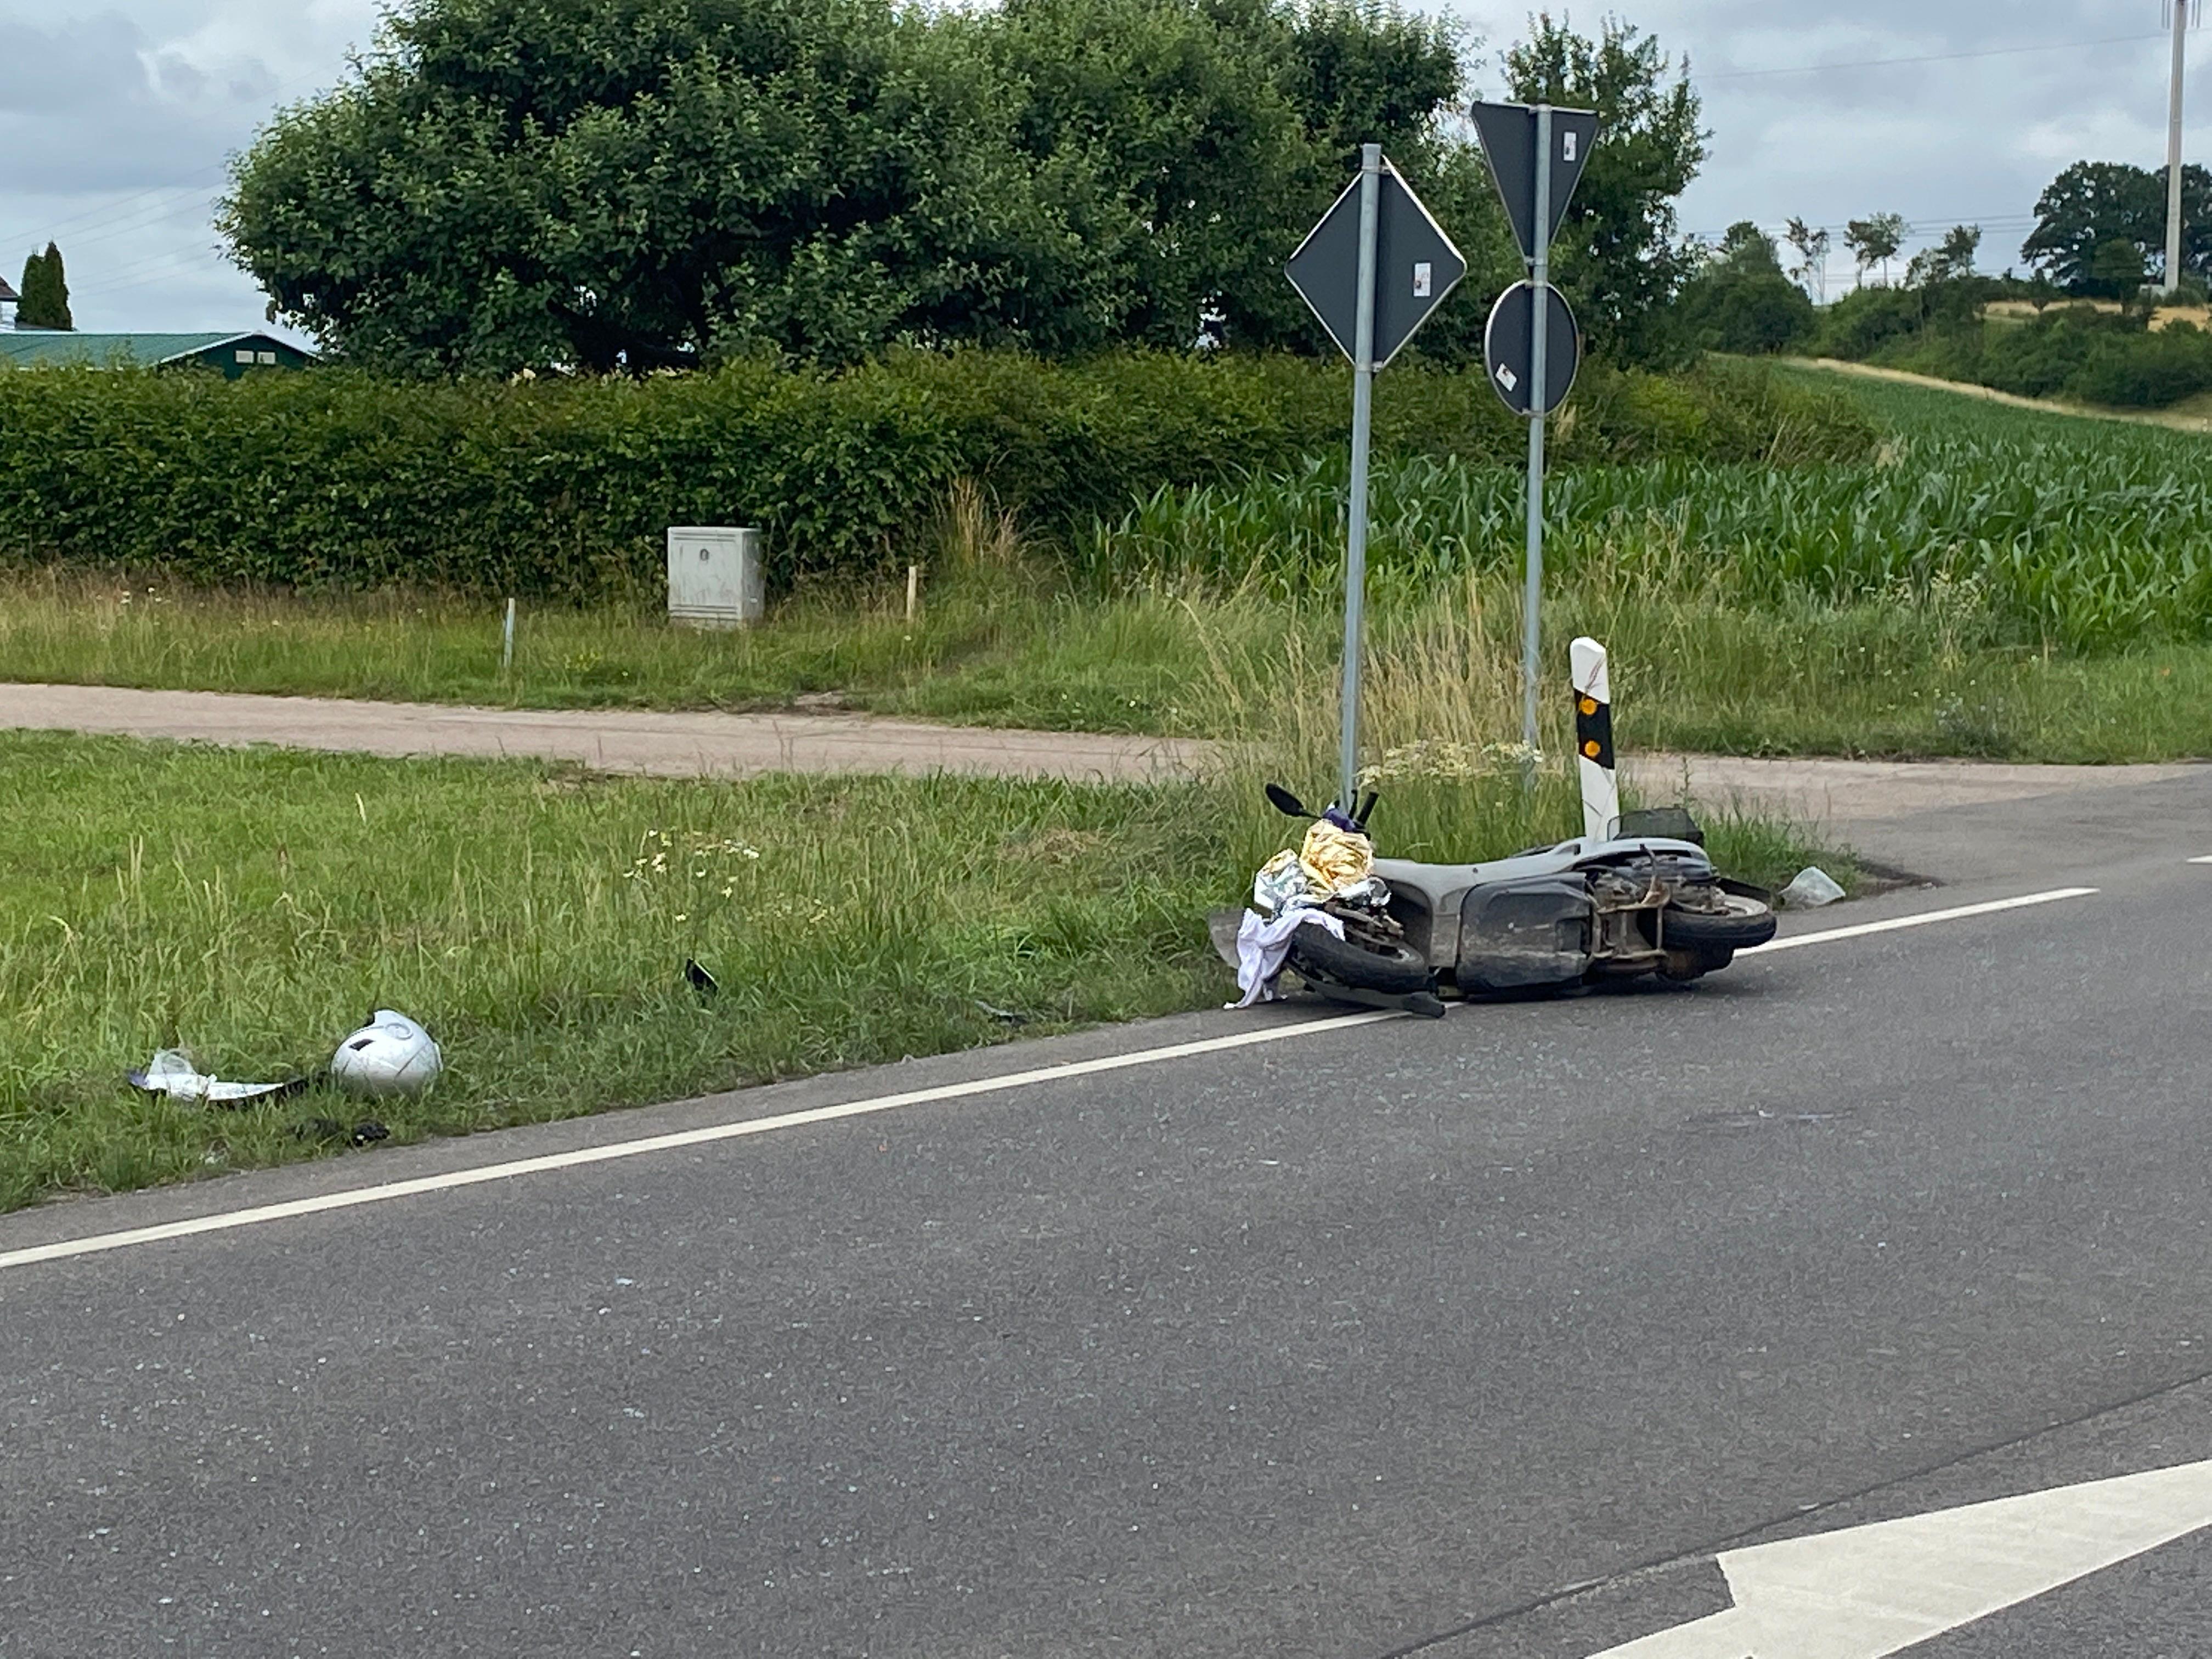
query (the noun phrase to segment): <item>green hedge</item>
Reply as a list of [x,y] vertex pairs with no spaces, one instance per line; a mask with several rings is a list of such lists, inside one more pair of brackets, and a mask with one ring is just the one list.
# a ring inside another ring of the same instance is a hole
[[[1289,465],[1346,441],[1350,380],[1340,366],[1291,359],[1123,354],[1073,367],[983,351],[902,357],[833,377],[743,363],[711,374],[507,384],[397,384],[333,369],[226,380],[197,372],[46,368],[0,373],[0,559],[157,569],[186,580],[352,588],[404,585],[560,598],[657,589],[668,524],[749,522],[769,529],[774,583],[868,574],[927,550],[951,483],[974,477],[1032,530],[1063,538],[1156,490]],[[1713,459],[1830,459],[1871,447],[1872,428],[1842,401],[1719,369],[1673,380],[1589,370],[1559,428],[1563,462],[1689,453]],[[1404,364],[1377,381],[1377,449],[1510,461],[1522,453],[1523,434],[1480,379]]]

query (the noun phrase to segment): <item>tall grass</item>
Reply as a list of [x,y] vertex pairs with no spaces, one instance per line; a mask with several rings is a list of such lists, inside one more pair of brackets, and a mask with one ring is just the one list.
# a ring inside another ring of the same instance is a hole
[[[1703,469],[1676,462],[1565,473],[1554,480],[1545,637],[1593,633],[1612,647],[1624,743],[1748,752],[1954,755],[2075,762],[2212,754],[2212,555],[2206,442],[2197,436],[2018,411],[1936,391],[1849,382],[1898,434],[1880,464]],[[648,605],[525,606],[514,672],[500,672],[498,605],[447,593],[302,596],[269,587],[198,588],[99,574],[0,574],[0,678],[563,707],[782,708],[804,693],[837,692],[854,708],[985,724],[1226,737],[1254,729],[1258,710],[1310,708],[1334,693],[1342,557],[1335,474],[1320,466],[1239,486],[1156,495],[1094,530],[1073,580],[998,501],[957,485],[923,525],[923,607],[909,622],[898,578],[811,589],[780,604],[767,627],[726,635],[674,629]],[[1520,478],[1511,471],[1441,461],[1382,468],[1374,548],[1370,682],[1386,700],[1401,679],[1429,730],[1477,747],[1516,738]]]

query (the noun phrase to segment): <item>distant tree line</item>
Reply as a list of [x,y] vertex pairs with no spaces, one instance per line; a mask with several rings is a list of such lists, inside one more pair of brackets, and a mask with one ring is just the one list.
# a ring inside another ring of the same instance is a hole
[[[1984,235],[1978,225],[1957,225],[1910,257],[1899,288],[1888,288],[1889,266],[1912,233],[1902,215],[1881,212],[1848,222],[1843,234],[1861,280],[1852,294],[1822,313],[1810,297],[1822,287],[1832,233],[1792,218],[1783,238],[1796,257],[1785,276],[1778,240],[1748,221],[1730,226],[1717,247],[1705,252],[1680,293],[1679,313],[1686,335],[1700,348],[1746,354],[1802,349],[1856,357],[1877,352],[1885,342],[1934,326],[1957,331],[1977,325],[1992,300],[2025,300],[2038,312],[2063,299],[2118,301],[2122,310],[2116,324],[2091,326],[2076,318],[2063,349],[2037,336],[2039,368],[2026,378],[2044,380],[2067,349],[2085,359],[2092,345],[2107,359],[2119,349],[2089,335],[2146,325],[2146,283],[2163,277],[2166,202],[2163,172],[2085,160],[2062,171],[2037,201],[2036,225],[2021,248],[2032,276],[1984,276],[1976,268]],[[2191,165],[2183,170],[2184,236],[2179,289],[2185,297],[2201,299],[2212,271],[2212,174]],[[2129,349],[2142,358],[2196,351],[2197,346],[2179,337],[2171,343]],[[2109,401],[2116,373],[2100,374],[2100,400]],[[1869,289],[1863,279],[1879,268],[1884,286]]]

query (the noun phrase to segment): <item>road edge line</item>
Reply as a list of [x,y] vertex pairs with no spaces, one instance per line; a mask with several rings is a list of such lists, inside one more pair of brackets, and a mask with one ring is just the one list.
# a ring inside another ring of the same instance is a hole
[[[948,1100],[975,1097],[1036,1085],[1110,1073],[1203,1054],[1224,1052],[1405,1018],[1393,1010],[1337,1016],[926,1088],[402,1180],[0,1252],[0,1271],[373,1204],[416,1195],[747,1137]],[[1739,957],[1905,929],[2094,895],[2097,888],[2069,887],[1784,938],[1737,951]]]
[[1207,1054],[1247,1048],[1405,1018],[1394,1010],[1322,1018],[910,1091],[382,1183],[0,1252],[0,1270],[373,1204],[434,1192],[694,1146],[942,1101],[966,1098]]
[[1735,951],[1738,957],[1791,949],[1815,944],[1872,935],[2094,895],[2101,890],[2092,887],[2069,887],[1802,934],[1782,937]]

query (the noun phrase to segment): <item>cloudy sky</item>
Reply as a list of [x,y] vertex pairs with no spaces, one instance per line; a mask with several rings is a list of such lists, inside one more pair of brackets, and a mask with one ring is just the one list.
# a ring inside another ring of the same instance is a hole
[[[1958,0],[1621,0],[1613,9],[1689,57],[1713,134],[1711,161],[1683,205],[1685,228],[1709,234],[1745,217],[1775,228],[1791,214],[1834,227],[1875,211],[1896,211],[1930,236],[1960,221],[1985,227],[1984,265],[1998,269],[2014,258],[2039,190],[2059,168],[2082,156],[2163,165],[2167,60],[2159,0],[2018,0],[2002,8]],[[92,329],[255,326],[264,301],[218,253],[208,215],[228,157],[275,108],[331,84],[375,27],[371,0],[0,0],[0,264],[13,282],[23,256],[53,238],[64,248],[79,327]],[[2212,26],[2192,36],[2189,158],[2212,160]],[[1457,0],[1457,9],[1492,43],[1478,90],[1497,94],[1494,51],[1522,27],[1529,6]],[[1850,279],[1839,245],[1830,292]],[[1576,6],[1570,15],[1587,27],[1603,8]]]

